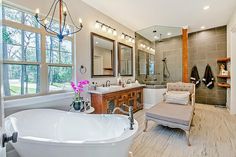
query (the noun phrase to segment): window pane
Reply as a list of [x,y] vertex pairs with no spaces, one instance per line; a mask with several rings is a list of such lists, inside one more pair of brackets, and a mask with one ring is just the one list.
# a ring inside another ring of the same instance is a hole
[[72,42],[68,40],[65,40],[65,39],[61,42],[58,41],[60,40],[56,37],[48,36],[46,38],[46,62],[49,63],[66,64],[72,64]]
[[46,37],[46,49],[48,50],[52,50],[59,51],[59,41],[57,37],[47,36]]
[[60,51],[72,52],[72,42],[64,39],[62,43],[61,42]]
[[8,64],[4,64],[3,69],[4,74],[3,76],[4,90],[5,96],[13,96],[18,95],[33,94],[38,93],[40,90],[40,85],[39,70],[39,66],[37,65],[22,65]]
[[21,30],[9,27],[3,27],[3,42],[8,44],[21,45],[22,43],[21,41],[22,37]]
[[35,62],[40,61],[41,54],[41,50],[40,45],[41,47],[40,40],[41,42],[40,36],[39,34],[25,31],[23,32],[24,36],[24,39],[23,39],[24,44],[24,48],[22,60],[27,61]]
[[8,44],[6,45],[4,45],[3,53],[4,59],[17,61],[21,61],[22,57],[22,48],[23,47],[14,45]]
[[64,64],[72,64],[72,54],[68,52],[61,52],[61,62]]
[[24,24],[29,26],[36,27],[37,27],[38,29],[39,25],[34,16],[30,14],[26,13],[24,15]]
[[70,83],[72,79],[72,67],[63,67],[49,66],[48,71],[48,75],[49,89],[50,91],[57,90],[64,90],[70,88]]
[[3,10],[4,12],[3,17],[4,19],[20,23],[22,22],[22,12],[15,9],[14,9],[4,6]]
[[46,62],[49,63],[60,63],[59,60],[59,55],[58,51],[48,50],[46,50],[46,56],[47,54]]
[[3,32],[3,41],[4,39],[3,50],[4,60],[22,61],[39,62],[40,60],[41,54],[41,50],[40,46],[41,46],[40,42],[41,42],[40,36],[39,34],[21,30],[8,27],[4,27]]
[[[54,21],[51,22],[53,23],[48,22],[48,27],[50,27],[50,29],[56,32],[58,32],[59,28],[59,22],[58,22],[54,20]],[[49,21],[52,19],[47,20]],[[51,25],[50,26],[50,24],[51,24]]]
[[[51,24],[50,21],[51,23],[51,19],[46,20],[49,22],[46,24],[48,28],[49,28],[53,31],[58,33],[59,31],[59,26],[60,28],[59,23],[60,22],[53,20]],[[73,32],[73,27],[67,24],[66,24],[64,29],[63,34],[69,34],[69,33]],[[73,34],[69,35],[69,36],[73,36],[71,35]]]

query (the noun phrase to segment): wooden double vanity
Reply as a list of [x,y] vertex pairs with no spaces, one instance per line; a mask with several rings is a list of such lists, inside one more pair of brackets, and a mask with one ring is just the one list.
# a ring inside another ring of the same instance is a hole
[[[114,40],[100,35],[95,33],[91,33],[91,78],[100,77],[115,77],[116,71],[116,66],[115,64],[116,56],[115,52],[116,44],[118,44],[117,49],[118,55],[117,53],[118,59],[118,69],[119,77],[133,77],[133,48],[132,44],[128,45],[118,42],[118,43]],[[91,105],[96,109],[94,113],[99,114],[108,114],[112,113],[115,108],[118,107],[125,111],[128,111],[127,105],[129,106],[132,105],[135,112],[143,108],[143,90],[144,86],[136,83],[131,83],[124,87],[113,85],[109,86],[110,82],[109,79],[105,85],[109,87],[99,87],[95,90],[89,91],[91,95]],[[109,80],[109,85],[107,83]],[[119,111],[115,112],[118,113]]]
[[134,112],[138,112],[136,111],[143,109],[143,90],[144,86],[140,85],[134,85],[136,86],[125,87],[123,88],[119,86],[103,87],[98,87],[98,89],[93,91],[90,91],[91,95],[92,106],[95,108],[95,113],[98,114],[108,114],[112,113],[115,107],[119,107],[126,111],[128,111],[128,109],[122,105],[125,104],[129,106],[129,105],[133,105],[134,111]]

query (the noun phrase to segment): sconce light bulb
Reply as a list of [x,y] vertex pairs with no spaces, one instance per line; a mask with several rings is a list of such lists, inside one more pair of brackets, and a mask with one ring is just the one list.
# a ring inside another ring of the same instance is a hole
[[79,18],[79,23],[82,24],[82,20],[83,19]]
[[125,35],[123,33],[121,36],[121,39],[125,39]]
[[97,22],[96,21],[95,28],[98,29],[100,28],[100,24]]
[[108,30],[109,35],[110,34],[112,34],[112,29],[110,27]]
[[102,31],[106,32],[107,30],[106,26],[104,24],[102,27]]
[[135,39],[132,39],[132,43],[135,43]]
[[114,37],[115,36],[117,35],[117,31],[115,29],[113,32]]
[[132,42],[132,39],[130,38],[127,40],[130,42]]

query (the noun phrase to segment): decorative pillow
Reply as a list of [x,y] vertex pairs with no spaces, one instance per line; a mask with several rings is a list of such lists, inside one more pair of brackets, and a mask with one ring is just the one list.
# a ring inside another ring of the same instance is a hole
[[189,104],[190,92],[186,91],[168,91],[167,93],[166,91],[166,95],[165,97],[166,103],[170,103],[177,104],[185,105]]

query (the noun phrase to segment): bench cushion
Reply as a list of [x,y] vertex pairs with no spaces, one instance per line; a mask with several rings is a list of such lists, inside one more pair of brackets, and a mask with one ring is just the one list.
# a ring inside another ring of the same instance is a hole
[[190,92],[186,91],[167,91],[165,97],[166,97],[165,101],[166,99],[166,103],[172,103],[177,104],[188,105],[189,103],[190,96]]
[[169,122],[189,126],[191,122],[194,109],[193,106],[189,105],[182,105],[170,104],[163,102],[159,104],[154,106],[146,111],[146,116],[151,118]]

